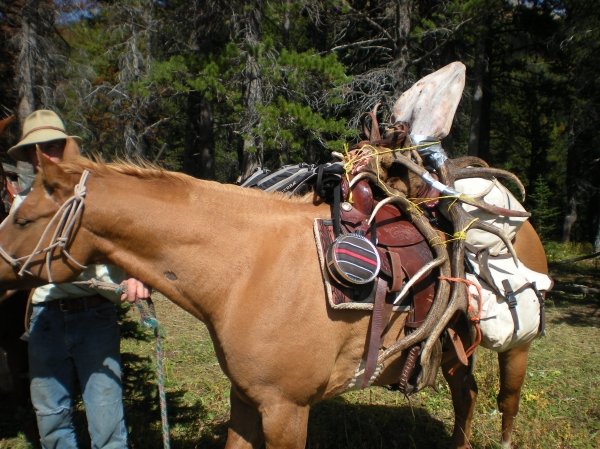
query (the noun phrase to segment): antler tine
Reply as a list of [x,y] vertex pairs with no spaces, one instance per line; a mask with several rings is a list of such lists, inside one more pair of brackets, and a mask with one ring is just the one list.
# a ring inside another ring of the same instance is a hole
[[374,174],[370,172],[361,172],[355,176],[350,180],[349,185],[349,190],[350,190],[361,180],[366,178],[381,187],[381,183],[378,177]]
[[[518,266],[518,258],[509,238],[504,231],[494,226],[479,220],[461,207],[452,207],[448,200],[444,200],[448,213],[451,217],[455,231],[467,231],[468,228],[477,228],[491,233],[499,237],[503,242]],[[451,161],[448,160],[438,168],[442,181],[450,185],[454,185],[456,170]],[[531,214],[527,212],[513,211],[513,215],[507,215],[499,212],[507,210],[503,208],[496,208],[500,210],[492,213],[499,215],[518,217],[529,217]],[[462,202],[478,207],[478,203],[484,202],[474,197],[468,197]],[[464,254],[464,242],[462,252],[459,265],[462,266],[462,262]],[[462,274],[464,277],[464,269]]]
[[456,158],[452,159],[452,163],[456,166],[460,168],[464,168],[470,166],[485,167],[489,167],[488,163],[482,159],[474,156],[463,156]]
[[457,167],[451,168],[454,180],[477,177],[487,178],[498,177],[508,179],[514,183],[518,188],[521,194],[521,200],[524,201],[526,194],[525,187],[516,175],[506,170],[488,167]]
[[[466,313],[468,300],[466,287],[461,283],[453,283],[451,287],[450,299],[448,305],[440,318],[433,328],[430,336],[425,343],[421,355],[422,372],[425,373],[430,369],[430,362],[435,342],[441,335],[447,327],[450,322],[458,311]],[[452,247],[452,258],[451,265],[452,277],[463,279],[465,275],[464,261],[465,241],[461,238],[454,240]],[[451,217],[455,229],[464,229],[472,225],[472,221],[468,222],[469,214],[461,208],[455,207],[451,207],[448,211]],[[418,389],[428,384],[428,379],[422,379],[423,385],[419,384]],[[443,201],[447,204],[448,200]]]
[[493,176],[506,178],[514,182],[520,190],[522,201],[525,197],[525,189],[519,178],[511,172],[502,169],[492,168],[482,159],[472,156],[464,156],[450,160],[452,174],[454,180],[472,177],[481,177],[488,178]]
[[[485,222],[478,220],[474,222],[472,221],[470,223],[469,230],[474,228],[483,230],[493,234],[500,238],[503,242],[517,265],[518,267],[519,263],[516,253],[508,235],[501,229],[495,226]],[[471,214],[461,209],[460,214],[466,214],[467,217],[472,217]]]
[[[433,243],[442,239],[423,214],[415,212],[415,207],[401,192],[386,185],[385,188],[393,195],[381,201],[372,215],[371,220],[376,212],[383,204],[392,203],[396,204],[411,220],[428,241],[437,257],[427,266],[429,269],[438,266],[442,280],[439,281],[432,306],[423,323],[413,332],[405,336],[380,354],[377,363],[382,364],[390,357],[411,346],[425,340],[431,340],[433,333],[431,332],[444,314],[447,307],[450,295],[450,284],[445,279],[451,271],[450,260],[445,245]],[[382,181],[374,174],[370,172],[364,172],[359,175],[361,179],[367,178],[376,185],[382,186]],[[428,359],[428,367],[430,363]]]
[[447,161],[439,167],[440,173],[442,177],[442,182],[435,181],[428,171],[423,167],[415,163],[400,153],[394,161],[400,163],[418,175],[428,184],[447,196],[451,196],[462,202],[479,208],[495,215],[499,215],[509,217],[529,217],[531,214],[527,212],[508,209],[489,204],[484,201],[458,192],[452,187],[454,183],[456,169],[451,167],[451,164]]
[[531,215],[529,212],[509,209],[489,204],[482,200],[467,195],[463,195],[458,192],[456,192],[458,196],[455,198],[462,202],[479,208],[480,209],[495,215],[509,217],[530,217]]
[[[466,287],[463,283],[452,284],[452,291],[449,303],[442,315],[434,326],[429,337],[425,343],[421,355],[422,372],[424,373],[428,372],[433,349],[435,343],[439,338],[455,315],[459,311],[466,313],[468,297]],[[418,385],[419,389],[428,384],[423,381],[424,385]]]

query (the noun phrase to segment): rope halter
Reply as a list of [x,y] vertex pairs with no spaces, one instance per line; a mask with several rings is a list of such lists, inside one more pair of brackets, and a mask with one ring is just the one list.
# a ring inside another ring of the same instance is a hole
[[[76,261],[69,253],[66,248],[73,240],[76,227],[80,219],[84,209],[84,202],[87,191],[85,184],[90,173],[88,170],[83,170],[79,183],[74,186],[74,194],[63,203],[49,222],[46,227],[33,251],[29,255],[18,258],[14,258],[9,254],[0,245],[0,256],[13,267],[19,269],[18,276],[21,277],[26,274],[33,275],[28,269],[35,257],[41,254],[45,254],[47,275],[49,284],[53,282],[51,272],[51,262],[56,250],[58,250],[58,254],[66,256],[69,260],[80,268],[85,270],[86,266]],[[44,248],[42,248],[44,241],[50,232],[54,229],[50,243]]]

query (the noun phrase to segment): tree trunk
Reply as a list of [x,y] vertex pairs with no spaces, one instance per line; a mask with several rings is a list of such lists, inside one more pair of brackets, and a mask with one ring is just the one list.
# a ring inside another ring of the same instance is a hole
[[39,52],[37,48],[38,39],[35,30],[36,10],[38,2],[35,0],[27,0],[22,10],[21,23],[21,28],[20,49],[17,61],[16,81],[19,91],[18,97],[17,112],[18,117],[21,124],[28,115],[33,112],[36,106],[34,91],[36,82],[35,63],[35,57]]
[[208,102],[204,99],[200,93],[191,93],[188,98],[188,119],[186,133],[186,145],[183,157],[183,167],[184,171],[192,176],[204,179],[215,179],[215,152],[212,111]]
[[562,242],[566,243],[571,241],[571,235],[572,229],[577,220],[577,202],[574,194],[569,197],[568,208],[568,212],[565,216],[563,224]]
[[[154,18],[153,2],[145,1],[136,6],[121,5],[122,11],[122,24],[128,37],[124,46],[125,50],[119,57],[119,78],[118,89],[127,92],[131,92],[131,84],[140,81],[149,73],[151,64],[153,58],[151,34],[158,26]],[[124,151],[126,156],[150,157],[146,137],[153,125],[149,124],[148,113],[154,100],[152,93],[144,95],[138,92],[133,92],[126,98],[120,99],[113,105],[116,115],[123,124]]]
[[569,125],[566,164],[567,209],[563,222],[562,242],[571,242],[571,234],[578,217],[577,212],[577,196],[579,188],[579,182],[578,177],[580,174],[579,157],[577,148],[579,148],[578,141],[578,135],[575,124],[574,116],[572,114]]
[[592,197],[591,210],[593,211],[591,215],[593,218],[593,223],[595,223],[595,233],[593,242],[594,252],[600,252],[600,193],[596,189],[596,193]]
[[394,70],[397,75],[394,97],[397,98],[401,95],[406,87],[406,70],[410,62],[409,42],[408,39],[411,29],[411,19],[413,11],[413,0],[403,0],[395,2],[394,17],[395,26],[394,29],[393,63]]
[[259,136],[255,134],[253,128],[259,123],[260,117],[258,108],[263,102],[263,85],[259,63],[257,59],[257,49],[260,44],[263,9],[263,0],[256,0],[252,8],[248,7],[245,8],[246,13],[243,17],[243,27],[244,33],[242,46],[247,49],[245,53],[246,63],[243,75],[244,79],[244,93],[243,97],[245,113],[244,122],[242,129],[243,135],[243,142],[241,168],[241,178],[249,176],[257,167],[261,167],[264,159],[263,150],[263,144]]
[[486,16],[480,29],[479,38],[477,42],[475,63],[472,75],[474,79],[473,84],[473,95],[471,103],[471,118],[468,148],[468,154],[472,156],[476,156],[485,160],[489,158],[490,131],[491,85],[490,66],[491,52],[490,39],[489,35],[490,31],[490,21],[488,16]]
[[[19,49],[9,43],[17,40],[22,31],[22,11],[25,0],[15,0],[11,2],[0,2],[0,40],[4,44],[0,46],[0,60],[3,62],[0,65],[0,90],[2,93],[1,103],[9,108],[12,113],[17,113],[18,93],[16,79],[18,68]],[[11,126],[3,136],[1,145],[6,148],[10,147],[14,143],[15,139],[11,131],[18,128]],[[0,116],[3,116],[3,112],[9,113],[7,110],[0,112]]]

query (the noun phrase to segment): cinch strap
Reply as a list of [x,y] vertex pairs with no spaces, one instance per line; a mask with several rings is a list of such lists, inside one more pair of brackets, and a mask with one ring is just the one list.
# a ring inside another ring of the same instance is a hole
[[505,291],[505,295],[514,324],[514,334],[516,334],[520,328],[518,316],[516,308],[517,304],[517,299],[515,294],[508,280],[506,279],[501,282]]

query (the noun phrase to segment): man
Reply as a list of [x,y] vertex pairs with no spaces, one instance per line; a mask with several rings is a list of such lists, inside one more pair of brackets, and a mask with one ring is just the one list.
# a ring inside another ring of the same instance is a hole
[[[72,284],[49,284],[35,289],[31,297],[32,309],[29,330],[30,393],[36,415],[41,444],[44,449],[69,449],[78,447],[72,415],[76,395],[75,384],[80,385],[87,418],[89,435],[94,449],[121,449],[127,447],[127,433],[123,409],[120,352],[120,339],[116,303],[126,299],[131,302],[149,296],[149,290],[140,282],[132,278],[123,281],[124,275],[118,267],[103,265],[89,265],[77,280],[89,280],[94,278],[127,286],[127,293],[120,296],[115,293]],[[79,154],[80,137],[67,135],[61,118],[52,110],[36,110],[24,120],[21,140],[7,152],[14,160],[30,162],[36,171],[39,163],[36,148],[40,149],[44,157],[60,163],[65,153]],[[14,200],[11,212],[17,208],[30,189],[26,190]]]

